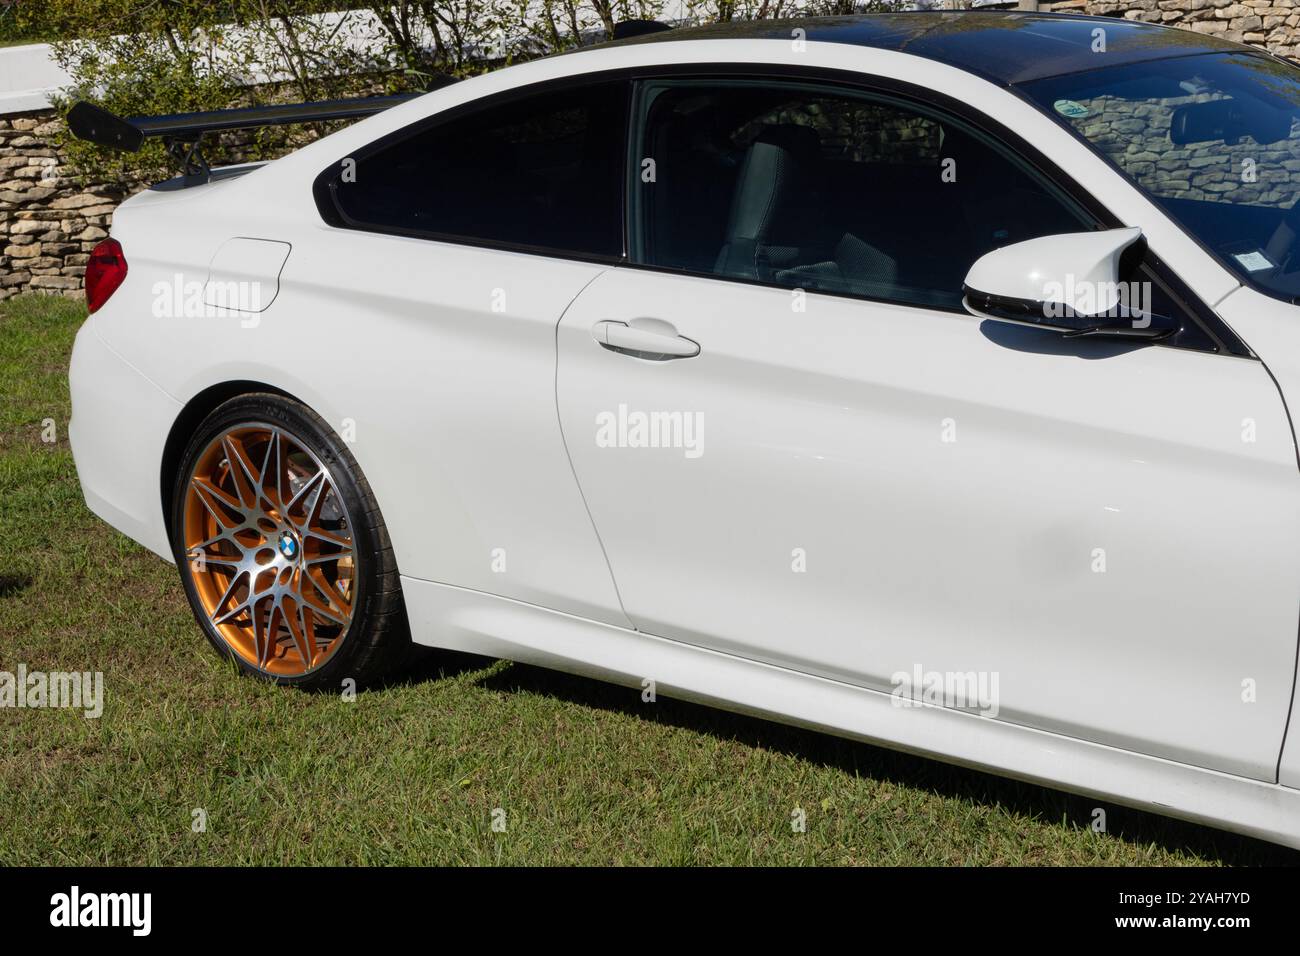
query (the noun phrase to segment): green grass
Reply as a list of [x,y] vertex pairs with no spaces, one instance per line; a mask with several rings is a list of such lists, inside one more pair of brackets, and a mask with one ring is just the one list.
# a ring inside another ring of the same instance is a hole
[[[69,411],[65,367],[84,306],[53,297],[18,297],[0,305],[0,669],[103,671],[108,702],[98,721],[69,711],[0,709],[0,864],[510,864],[1218,864],[1295,863],[1298,855],[1270,845],[1109,805],[1109,834],[1093,834],[1091,801],[838,739],[674,701],[642,704],[638,692],[519,665],[457,655],[438,655],[405,682],[345,699],[280,689],[239,677],[211,651],[190,617],[173,568],[108,528],[85,509],[65,437]],[[793,808],[807,810],[807,832],[791,832]],[[57,424],[57,443],[42,442],[42,419]],[[206,832],[192,832],[192,810],[206,810]],[[491,814],[506,810],[506,832],[492,832]]]

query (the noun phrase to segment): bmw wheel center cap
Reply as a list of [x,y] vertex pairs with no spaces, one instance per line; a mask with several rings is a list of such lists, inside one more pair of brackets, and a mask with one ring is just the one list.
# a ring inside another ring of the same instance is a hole
[[280,536],[278,544],[279,551],[284,558],[288,560],[293,560],[298,556],[299,548],[299,544],[296,538],[291,532],[285,531]]

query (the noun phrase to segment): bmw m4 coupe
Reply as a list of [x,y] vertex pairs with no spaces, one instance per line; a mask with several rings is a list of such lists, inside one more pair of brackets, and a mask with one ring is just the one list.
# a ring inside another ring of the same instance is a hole
[[[78,334],[71,370],[73,450],[88,506],[177,567],[200,630],[249,676],[328,689],[388,673],[414,644],[517,659],[740,710],[1300,846],[1300,728],[1292,727],[1300,614],[1300,471],[1290,405],[1300,401],[1300,71],[1265,52],[1193,33],[1113,19],[1009,13],[917,13],[663,30],[644,23],[625,39],[439,86],[418,97],[122,120],[87,104],[72,111],[78,135],[127,149],[160,135],[186,163],[185,174],[128,199],[86,272],[90,317]],[[366,118],[271,163],[209,170],[197,148],[210,130],[346,115]]]

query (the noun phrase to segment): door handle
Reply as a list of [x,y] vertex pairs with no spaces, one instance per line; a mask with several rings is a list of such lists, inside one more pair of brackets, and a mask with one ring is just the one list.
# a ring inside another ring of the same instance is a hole
[[645,325],[634,325],[614,320],[601,320],[592,327],[593,338],[604,348],[641,358],[660,361],[672,359],[693,357],[699,354],[700,347],[698,343],[679,335],[669,323],[658,320],[641,320]]

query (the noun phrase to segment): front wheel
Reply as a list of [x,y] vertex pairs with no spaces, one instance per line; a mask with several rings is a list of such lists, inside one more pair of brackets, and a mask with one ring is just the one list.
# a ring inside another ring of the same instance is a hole
[[335,689],[350,677],[360,684],[373,683],[403,661],[411,648],[395,559],[378,505],[352,454],[322,419],[306,406],[278,395],[258,393],[229,400],[206,417],[188,444],[173,488],[172,547],[184,587],[198,623],[214,646],[251,676],[318,689]]

